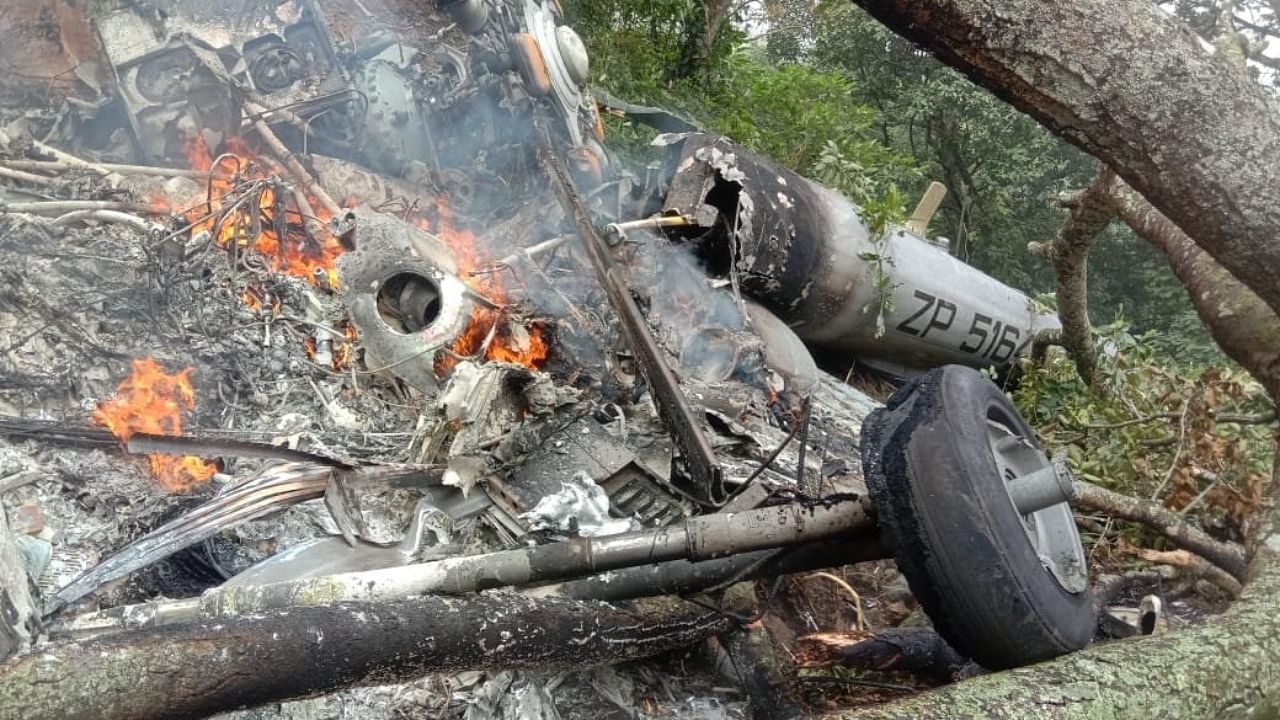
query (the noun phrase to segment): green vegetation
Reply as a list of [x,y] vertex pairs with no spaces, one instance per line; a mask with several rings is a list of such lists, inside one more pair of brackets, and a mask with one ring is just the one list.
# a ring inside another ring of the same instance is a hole
[[[566,4],[566,11],[589,45],[595,82],[613,94],[631,102],[659,106],[688,117],[707,128],[731,137],[737,142],[863,202],[879,196],[892,184],[916,183],[922,177],[910,156],[879,142],[875,129],[878,113],[859,99],[854,80],[842,73],[801,63],[777,63],[749,42],[743,30],[729,25],[720,33],[707,66],[697,76],[672,82],[667,78],[678,57],[685,28],[701,11],[701,3],[676,1],[639,2],[634,0],[575,0]],[[613,145],[626,153],[653,138],[652,130],[609,117],[608,127]]]

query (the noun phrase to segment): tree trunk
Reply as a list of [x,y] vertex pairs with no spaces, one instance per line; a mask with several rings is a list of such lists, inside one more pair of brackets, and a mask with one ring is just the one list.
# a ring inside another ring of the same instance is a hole
[[715,41],[728,18],[732,7],[732,0],[704,0],[702,17],[689,24],[679,57],[668,78],[673,81],[692,77],[703,68],[710,57]]
[[1280,184],[1280,114],[1269,92],[1205,49],[1192,31],[1149,0],[1076,0],[1068,3],[1043,0],[853,0],[895,31],[934,50],[938,57],[1108,165],[1268,305],[1280,312],[1280,206],[1273,197]]
[[975,718],[1017,719],[1118,718],[1218,718],[1275,717],[1280,705],[1280,560],[1269,551],[1260,558],[1258,577],[1246,587],[1242,599],[1222,615],[1197,626],[1157,636],[1105,643],[1046,663],[979,677],[885,705],[827,715],[828,720],[859,720]]
[[426,596],[404,601],[291,608],[178,626],[124,632],[89,641],[51,645],[0,667],[0,707],[20,710],[23,718],[129,720],[190,719],[234,709],[310,696],[353,685],[389,683],[429,674],[468,670],[580,668],[649,656],[687,645],[727,629],[733,621],[724,613],[708,613],[688,604],[646,600],[636,612],[601,603],[547,599],[537,600],[514,594],[486,594],[463,599]]

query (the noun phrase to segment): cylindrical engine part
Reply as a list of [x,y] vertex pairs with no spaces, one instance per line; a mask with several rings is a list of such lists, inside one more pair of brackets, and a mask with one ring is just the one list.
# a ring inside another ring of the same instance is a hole
[[839,194],[717,136],[694,134],[684,140],[664,209],[686,213],[706,202],[717,207],[734,237],[730,243],[742,289],[780,317],[810,346],[846,353],[869,364],[896,371],[956,363],[979,367],[1002,366],[1027,349],[1040,330],[1059,326],[1055,316],[1039,311],[1025,294],[1002,283],[902,228],[894,227],[875,238],[855,205]]

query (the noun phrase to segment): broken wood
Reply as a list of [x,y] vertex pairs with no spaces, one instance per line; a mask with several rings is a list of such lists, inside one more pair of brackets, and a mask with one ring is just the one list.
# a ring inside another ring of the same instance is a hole
[[1134,548],[1133,554],[1143,560],[1151,563],[1166,565],[1184,570],[1192,578],[1203,578],[1223,590],[1234,599],[1239,597],[1242,591],[1242,583],[1225,571],[1201,557],[1186,550],[1160,551],[1147,548]]
[[350,603],[324,607],[298,607],[212,621],[127,632],[89,641],[54,645],[0,667],[0,707],[20,709],[27,720],[48,719],[153,720],[203,717],[220,712],[317,694],[355,685],[392,683],[433,673],[525,668],[541,670],[575,669],[645,657],[688,645],[730,627],[731,617],[676,601],[647,601],[630,610],[602,603],[548,599],[536,600],[513,594],[488,594],[463,599],[428,596],[383,603]]
[[1216,540],[1189,522],[1183,517],[1154,502],[1131,497],[1102,488],[1086,481],[1076,480],[1076,486],[1079,492],[1078,506],[1100,511],[1121,519],[1143,524],[1161,533],[1179,547],[1194,552],[1225,571],[1240,582],[1246,581],[1248,561],[1241,546]]

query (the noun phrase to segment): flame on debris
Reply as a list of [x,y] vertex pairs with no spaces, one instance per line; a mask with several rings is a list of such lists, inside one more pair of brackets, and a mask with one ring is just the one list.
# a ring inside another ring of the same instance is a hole
[[257,291],[252,288],[247,288],[241,295],[241,299],[250,310],[257,312],[261,310],[263,306],[262,299]]
[[[133,360],[131,375],[121,382],[112,398],[100,404],[92,413],[92,421],[107,428],[119,439],[126,442],[136,433],[173,436],[182,434],[182,412],[193,409],[195,399],[190,377],[194,369],[189,367],[175,374],[168,374],[152,357]],[[216,466],[197,457],[153,454],[149,456],[151,470],[166,491],[184,492],[208,480],[216,471]]]
[[[259,155],[243,141],[232,137],[225,142],[227,152],[215,158],[202,138],[198,137],[183,148],[191,168],[210,173],[206,195],[185,214],[194,234],[207,231],[215,234],[214,241],[220,248],[257,254],[272,270],[304,279],[313,285],[335,288],[339,285],[335,259],[346,250],[326,226],[332,215],[314,198],[306,198],[315,216],[306,218],[291,193],[278,193],[279,184],[269,184],[254,197],[245,198],[244,194],[253,181],[287,177],[285,170],[270,159]],[[312,227],[326,227],[316,237],[307,230],[310,219]],[[278,227],[285,228],[282,237]]]
[[[526,327],[512,322],[503,310],[476,304],[468,325],[451,347],[452,355],[444,354],[438,359],[435,367],[437,374],[444,374],[457,363],[457,357],[471,357],[483,352],[485,360],[505,362],[536,368],[547,358],[548,350],[542,327],[536,324]],[[448,246],[456,259],[461,277],[473,291],[499,306],[508,304],[508,295],[503,285],[501,272],[472,273],[481,266],[477,240],[471,231],[454,226],[447,201],[442,198],[437,198],[437,224],[434,231]]]
[[[330,368],[335,371],[343,371],[350,367],[355,359],[355,353],[358,334],[354,325],[345,321],[337,324],[335,329],[342,333],[341,337],[336,337],[331,334],[322,340],[325,346],[325,357]],[[304,338],[303,343],[304,352],[308,358],[314,362],[321,363],[321,355],[316,336],[309,336]]]

